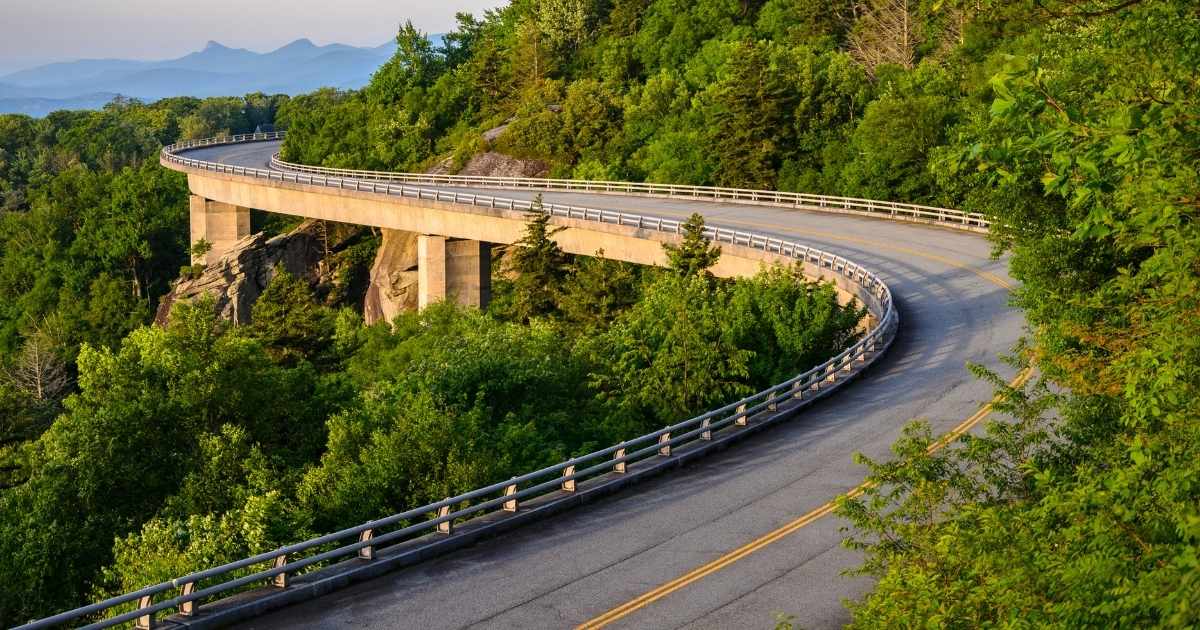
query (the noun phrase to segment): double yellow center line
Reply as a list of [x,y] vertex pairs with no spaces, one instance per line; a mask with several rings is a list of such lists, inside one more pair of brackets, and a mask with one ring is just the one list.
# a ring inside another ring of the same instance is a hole
[[[578,626],[578,630],[593,630],[602,628],[644,607],[712,574],[814,522],[834,511],[837,503],[834,499],[790,522],[746,544],[616,607]],[[865,244],[937,261],[958,268],[966,270],[1002,288],[1011,289],[1012,285],[1005,279],[992,273],[976,269],[951,259],[887,243],[831,234],[819,234],[826,238]],[[989,415],[998,399],[993,399],[968,418],[956,426],[929,446],[928,452],[932,453],[950,444]],[[1033,371],[1031,367],[1023,369],[1009,384],[1012,388],[1021,387],[1031,378]],[[871,486],[868,482],[863,482],[846,493],[846,497],[855,498]]]
[[[836,507],[836,498],[779,528],[724,555],[578,626],[579,630],[589,630],[602,628],[735,562],[781,539],[832,512]],[[928,452],[932,453],[948,445],[983,419],[993,410],[995,399],[929,446]],[[1032,375],[1032,368],[1025,368],[1009,384],[1013,387],[1021,387]],[[847,497],[853,498],[863,493],[871,484],[863,482],[846,493]]]

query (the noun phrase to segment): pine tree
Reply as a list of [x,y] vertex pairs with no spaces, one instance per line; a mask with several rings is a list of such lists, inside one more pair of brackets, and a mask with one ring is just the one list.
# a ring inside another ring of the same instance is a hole
[[776,170],[780,155],[780,140],[786,140],[789,129],[787,114],[791,97],[782,73],[772,65],[768,47],[758,43],[742,42],[737,44],[726,63],[725,76],[710,92],[710,106],[709,147],[716,158],[717,166],[715,177],[717,185],[763,189],[775,188]]
[[636,266],[625,262],[605,260],[603,250],[598,250],[594,257],[581,257],[573,267],[571,277],[566,284],[560,307],[566,318],[587,328],[598,329],[605,326],[623,312],[636,303],[639,295],[638,285],[639,277]]
[[328,310],[319,305],[314,294],[307,281],[278,267],[274,276],[266,289],[253,306],[250,328],[251,335],[263,341],[270,353],[283,363],[289,363],[300,357],[312,359],[329,347],[332,337],[332,319]]
[[671,267],[682,275],[689,276],[704,273],[718,261],[722,252],[719,246],[710,244],[704,234],[705,223],[703,216],[694,212],[682,226],[683,234],[682,242],[678,245],[664,244]]
[[535,199],[523,237],[518,241],[512,255],[511,270],[517,274],[514,284],[514,315],[521,321],[528,321],[533,318],[552,314],[557,311],[557,305],[566,273],[568,257],[551,237],[558,231],[549,226],[550,215],[543,208],[540,194]]

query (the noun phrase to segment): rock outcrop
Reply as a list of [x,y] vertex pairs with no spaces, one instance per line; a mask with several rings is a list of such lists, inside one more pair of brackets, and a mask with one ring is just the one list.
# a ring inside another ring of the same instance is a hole
[[253,304],[267,287],[274,275],[277,267],[315,283],[319,280],[325,250],[322,240],[322,227],[318,221],[306,221],[290,232],[270,238],[260,233],[243,238],[217,261],[205,267],[197,277],[183,277],[161,301],[155,319],[157,324],[165,325],[169,318],[171,307],[176,301],[192,299],[205,295],[214,296],[219,316],[237,324],[249,323]]
[[471,159],[458,174],[472,176],[521,177],[547,177],[550,171],[548,163],[539,160],[523,159],[517,158],[493,151],[489,151],[478,155]]
[[505,154],[493,151],[488,151],[474,156],[462,169],[455,171],[455,162],[453,158],[447,158],[440,161],[425,171],[426,174],[441,175],[449,175],[453,174],[475,176],[524,177],[547,177],[550,171],[549,164],[540,160],[516,158]]
[[363,307],[363,319],[368,325],[383,321],[389,322],[402,312],[416,310],[418,306],[418,233],[384,229],[382,243],[378,250],[370,272],[370,281]]
[[[397,314],[418,309],[417,262],[418,258],[416,233],[384,229],[383,242],[376,255],[370,274],[370,284],[363,307],[364,320],[368,324],[392,320]],[[543,161],[515,158],[492,150],[475,156],[459,171],[458,175],[513,177],[546,177],[549,173],[549,165]],[[453,161],[447,158],[425,172],[432,174],[449,174],[453,172]],[[493,140],[505,131],[503,125],[485,134],[485,140]],[[494,247],[491,251],[492,261],[505,255],[505,247]]]

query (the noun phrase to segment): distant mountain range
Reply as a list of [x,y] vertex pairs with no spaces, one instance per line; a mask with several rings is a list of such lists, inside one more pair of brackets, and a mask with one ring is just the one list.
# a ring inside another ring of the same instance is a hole
[[[114,59],[83,60],[48,64],[0,77],[0,113],[23,113],[39,117],[57,109],[83,109],[100,107],[118,94],[147,101],[173,96],[239,96],[253,92],[298,94],[324,87],[355,89],[365,85],[374,71],[395,53],[394,41],[371,49],[340,44],[317,46],[307,39],[299,39],[273,51],[264,53],[232,48],[211,41],[201,50],[176,59],[161,61],[141,61]],[[441,36],[430,36],[435,45],[440,45]]]

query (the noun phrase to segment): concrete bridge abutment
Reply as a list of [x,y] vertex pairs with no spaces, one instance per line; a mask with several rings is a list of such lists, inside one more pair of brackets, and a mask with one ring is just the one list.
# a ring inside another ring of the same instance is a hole
[[192,194],[189,200],[190,222],[190,244],[194,246],[202,240],[210,244],[210,249],[200,257],[192,256],[192,263],[212,264],[232,248],[238,241],[251,234],[250,208],[211,200],[201,196]]

